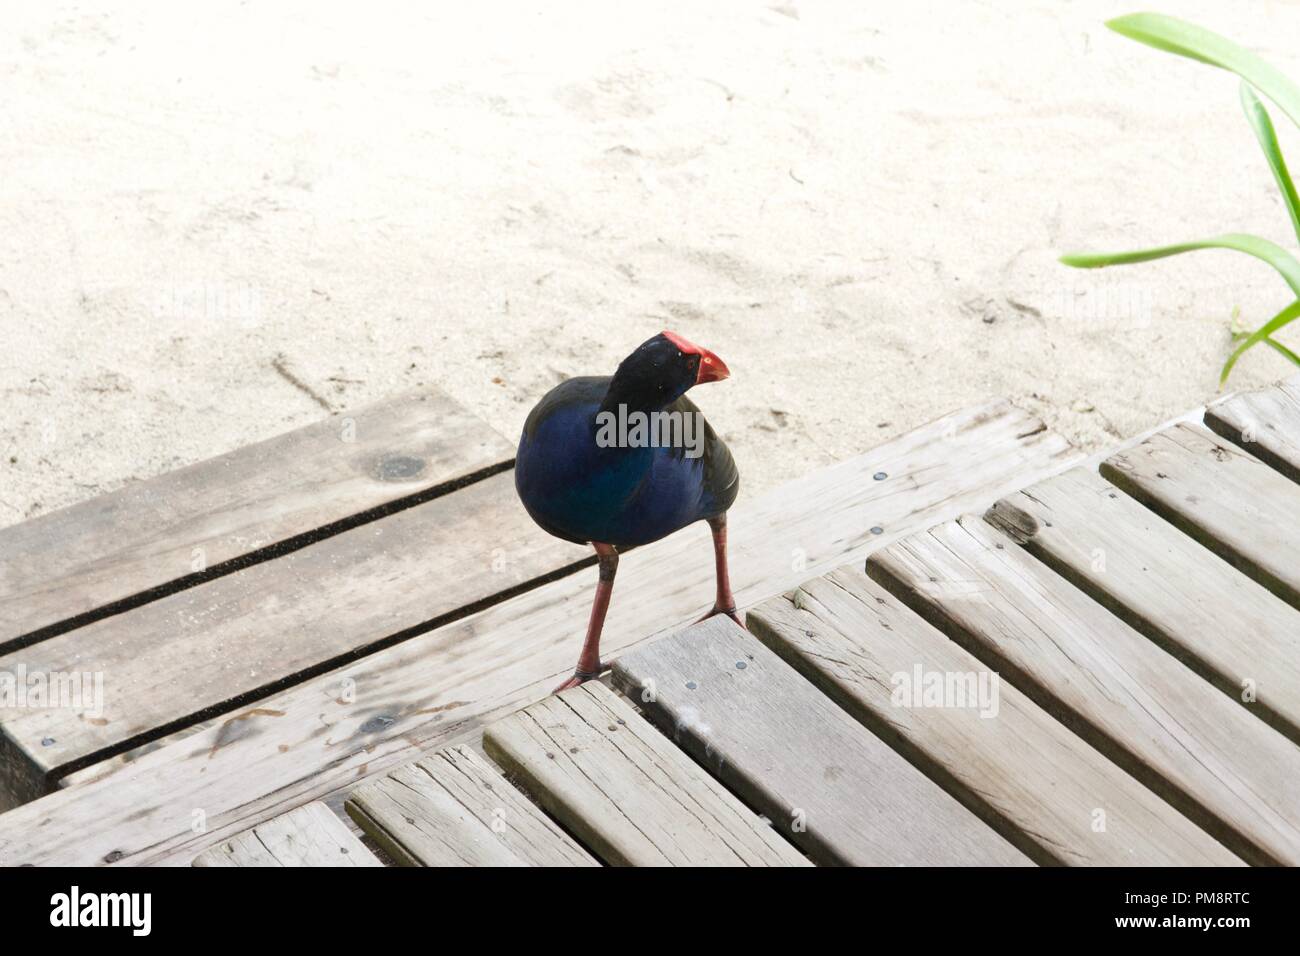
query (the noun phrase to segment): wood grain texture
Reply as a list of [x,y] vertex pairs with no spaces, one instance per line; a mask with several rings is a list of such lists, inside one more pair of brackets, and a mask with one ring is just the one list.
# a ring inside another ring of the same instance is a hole
[[0,656],[0,671],[103,674],[103,706],[0,709],[0,766],[0,785],[25,800],[47,791],[51,777],[148,736],[170,731],[231,708],[281,684],[336,666],[349,656],[511,589],[588,560],[589,550],[539,533],[516,499],[511,473],[504,473],[321,541],[273,561],[261,563],[118,615]]
[[467,746],[446,749],[363,784],[350,794],[346,804],[347,812],[369,836],[395,860],[406,865],[439,866],[598,866],[594,860],[489,764]]
[[1113,456],[1102,465],[1103,476],[1290,603],[1300,607],[1300,503],[1300,486],[1201,426],[1184,424],[1160,433],[1137,446]]
[[27,635],[37,635],[152,590],[212,574],[228,564],[371,511],[505,465],[513,456],[512,447],[480,420],[440,392],[429,390],[363,408],[0,530],[0,649]]
[[873,577],[1036,702],[1250,863],[1300,862],[1300,748],[1256,718],[979,518],[968,517],[914,536],[873,556],[867,567]]
[[[295,805],[327,795],[450,743],[543,696],[572,668],[584,629],[596,575],[594,570],[562,579],[288,689],[194,734],[120,764],[117,770],[0,815],[0,864],[117,861],[129,864],[187,861],[203,847]],[[1063,441],[1005,402],[957,412],[846,463],[810,475],[757,498],[742,498],[729,514],[733,586],[742,607],[771,596],[816,573],[865,557],[876,545],[963,509],[988,507],[996,497],[1067,467],[1074,457]],[[611,656],[698,618],[713,598],[713,559],[706,527],[701,526],[625,554],[606,626],[604,648]],[[180,807],[205,806],[210,832],[196,837]]]
[[331,810],[320,802],[313,802],[260,824],[208,849],[194,859],[193,865],[199,867],[380,867],[381,863]]
[[1300,374],[1272,387],[1230,396],[1209,406],[1204,415],[1204,423],[1219,435],[1233,442],[1296,482],[1300,482]]
[[1091,471],[1073,470],[999,501],[986,517],[1029,551],[1252,712],[1300,744],[1300,612]]
[[617,660],[614,680],[678,743],[819,863],[845,865],[930,865],[943,866],[1030,865],[1030,860],[863,726],[856,722],[766,647],[728,619],[717,616]]
[[749,866],[806,865],[809,861],[775,832],[605,686],[594,681],[538,702],[488,728],[483,739],[486,751],[514,777],[521,780],[546,809],[608,863],[618,865],[669,866]]
[[[1240,865],[1239,859],[1015,689],[901,603],[859,569],[844,568],[761,604],[748,615],[750,631],[827,695],[1035,861],[1045,865]],[[916,677],[918,667],[923,681],[935,674],[955,690],[952,699],[923,700]],[[915,688],[916,698],[901,694]],[[980,698],[980,681],[988,693]]]
[[[1030,477],[1053,473],[1077,458],[1069,446],[1030,416],[1004,402],[989,402],[948,416],[861,456],[769,493],[757,502],[742,501],[731,513],[730,551],[734,586],[741,606],[784,589],[815,573],[858,558],[907,531],[992,501],[999,491],[1011,490]],[[711,594],[713,567],[707,547],[699,544],[700,528],[623,557],[617,592],[606,627],[606,648],[622,628],[625,641],[668,629],[656,603],[666,600],[681,611],[677,625],[698,617],[702,595]],[[55,772],[61,781],[92,781],[190,734],[185,727],[115,755],[100,757],[85,767],[65,762]],[[381,599],[363,603],[366,610],[378,613],[391,603],[400,608],[427,597],[423,583],[398,575],[391,585],[381,581],[374,585]],[[574,657],[590,599],[589,584],[577,587],[576,607],[565,609],[560,634]],[[532,528],[531,545],[555,544]],[[307,613],[328,598],[308,599]],[[759,591],[746,590],[748,581],[761,582]],[[735,530],[750,515],[752,528]],[[24,758],[24,763],[42,773],[40,766]],[[208,721],[215,730],[222,721]]]

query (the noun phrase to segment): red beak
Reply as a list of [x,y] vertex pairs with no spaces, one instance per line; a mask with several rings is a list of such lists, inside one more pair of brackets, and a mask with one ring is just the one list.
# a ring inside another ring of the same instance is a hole
[[696,384],[723,380],[729,377],[729,370],[725,362],[713,352],[701,348],[700,353],[701,357]]
[[719,356],[708,350],[695,345],[676,333],[665,330],[661,334],[685,354],[694,354],[700,357],[695,385],[727,379],[730,374],[728,367]]

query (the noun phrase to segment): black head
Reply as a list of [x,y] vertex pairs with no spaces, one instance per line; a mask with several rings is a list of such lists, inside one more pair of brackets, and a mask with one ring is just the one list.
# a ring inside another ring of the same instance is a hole
[[658,410],[674,401],[695,385],[727,378],[730,372],[724,362],[712,352],[695,345],[673,332],[664,331],[643,343],[622,362],[614,375],[602,406],[603,410],[614,410],[618,404],[626,404],[630,410]]

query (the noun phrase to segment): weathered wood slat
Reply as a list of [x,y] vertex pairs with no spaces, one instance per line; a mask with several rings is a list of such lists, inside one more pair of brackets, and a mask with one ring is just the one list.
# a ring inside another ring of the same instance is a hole
[[598,864],[498,772],[467,746],[442,751],[359,786],[348,798],[346,812],[395,860],[406,865],[441,866],[594,866]]
[[488,727],[483,742],[489,755],[525,784],[544,807],[608,863],[617,865],[732,866],[808,865],[806,859],[687,756],[681,752],[603,684],[594,681],[539,702]]
[[273,818],[210,848],[194,859],[193,865],[199,867],[378,867],[383,865],[329,808],[319,802],[313,802],[277,817]]
[[[1203,831],[1076,736],[1017,690],[902,604],[860,570],[845,568],[757,606],[748,617],[750,631],[861,722],[1038,863],[1073,865],[1240,865],[1240,861]],[[955,696],[928,701],[922,695],[927,680],[943,680]]]
[[999,501],[986,517],[1062,575],[1282,733],[1300,744],[1300,612],[1117,489],[1095,472],[1078,468]]
[[1030,860],[877,737],[851,718],[766,647],[728,619],[717,616],[618,659],[614,669],[616,683],[670,735],[751,806],[759,810],[818,863],[849,865],[1029,865]]
[[[130,863],[187,862],[201,847],[284,809],[332,793],[471,734],[491,720],[541,697],[571,668],[587,620],[595,574],[588,572],[557,581],[275,695],[204,730],[120,765],[121,769],[0,815],[0,864],[73,862],[92,863],[108,858]],[[1065,468],[1074,458],[1065,442],[1007,403],[994,403],[950,415],[848,462],[739,503],[731,511],[732,583],[742,607],[771,596],[814,574],[864,557],[878,544],[962,510],[985,507],[999,496]],[[713,597],[713,558],[704,526],[625,554],[606,626],[604,650],[611,655],[693,620]],[[183,807],[205,807],[210,831],[196,838]]]
[[62,628],[155,591],[200,580],[272,546],[287,546],[319,536],[364,514],[507,465],[514,453],[506,441],[448,397],[432,390],[365,407],[25,522],[0,530],[0,647]]
[[1300,487],[1262,462],[1200,426],[1183,424],[1154,436],[1139,445],[1109,458],[1102,466],[1102,475],[1293,605],[1300,607],[1300,505]]
[[590,558],[586,549],[539,533],[515,498],[512,473],[504,473],[321,541],[273,561],[257,564],[130,611],[0,656],[0,671],[103,674],[103,701],[87,701],[80,707],[0,709],[0,773],[11,768],[0,784],[22,800],[47,791],[50,778],[140,738],[174,729],[264,693],[268,689],[338,665],[347,656]]
[[1007,680],[1249,862],[1300,863],[1300,749],[1245,710],[979,518],[968,517],[914,536],[872,556],[867,567],[872,576]]
[[1300,482],[1300,374],[1268,389],[1236,394],[1209,406],[1204,415],[1205,424],[1221,436],[1239,445],[1255,457],[1267,463],[1294,481]]

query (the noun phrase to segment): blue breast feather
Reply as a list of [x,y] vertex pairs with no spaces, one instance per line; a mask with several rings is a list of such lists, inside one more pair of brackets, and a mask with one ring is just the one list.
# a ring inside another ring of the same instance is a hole
[[526,426],[520,441],[515,468],[516,488],[531,517],[548,532],[568,540],[630,546],[648,543],[723,510],[706,488],[704,458],[686,458],[680,451],[667,448],[598,448],[593,427],[600,400],[584,396],[582,400],[553,405]]

